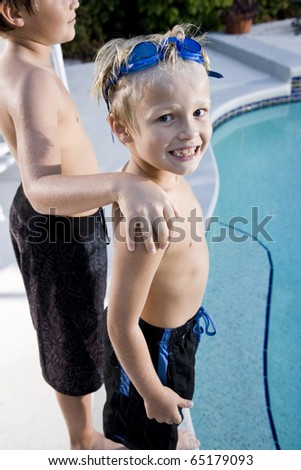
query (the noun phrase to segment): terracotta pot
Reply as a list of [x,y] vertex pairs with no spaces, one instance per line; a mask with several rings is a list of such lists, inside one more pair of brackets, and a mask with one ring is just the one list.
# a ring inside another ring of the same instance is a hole
[[228,34],[241,34],[248,33],[250,30],[253,23],[253,18],[247,18],[243,15],[239,15],[235,17],[230,17],[226,19],[225,25],[226,27],[225,32]]

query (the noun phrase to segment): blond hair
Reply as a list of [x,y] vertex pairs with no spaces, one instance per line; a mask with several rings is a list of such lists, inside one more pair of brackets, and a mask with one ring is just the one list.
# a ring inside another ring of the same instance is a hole
[[[141,42],[150,41],[158,45],[166,38],[175,37],[181,41],[187,37],[193,37],[193,39],[203,46],[205,39],[204,35],[191,34],[193,30],[198,34],[198,29],[191,25],[181,24],[175,26],[165,34],[155,34],[135,37],[128,39],[119,38],[111,40],[103,46],[99,50],[95,60],[94,79],[92,90],[92,95],[97,97],[99,101],[106,98],[110,104],[109,112],[113,116],[120,122],[128,125],[133,128],[135,127],[135,120],[133,110],[138,103],[139,99],[138,86],[135,73],[123,76],[115,83],[114,80],[116,79],[122,65],[127,63],[130,54],[134,47]],[[173,43],[169,43],[166,48],[163,62],[158,66],[163,67],[167,66],[173,70],[178,63],[184,60],[179,56],[176,48]],[[202,47],[205,69],[209,70],[210,66],[207,54]],[[113,81],[114,85],[107,90],[108,85]]]

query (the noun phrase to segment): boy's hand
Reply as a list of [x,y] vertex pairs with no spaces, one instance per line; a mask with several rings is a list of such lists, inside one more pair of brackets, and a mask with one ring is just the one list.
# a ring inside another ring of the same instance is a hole
[[181,424],[182,418],[179,412],[178,408],[190,408],[193,406],[193,402],[189,400],[182,398],[170,388],[162,386],[162,392],[158,395],[154,396],[147,400],[144,400],[144,404],[146,411],[147,417],[150,419],[155,419],[160,423],[164,422],[168,424]]
[[175,204],[169,198],[166,192],[157,185],[149,180],[131,175],[131,180],[127,180],[121,190],[117,201],[126,223],[126,240],[129,251],[134,251],[135,247],[135,230],[140,223],[140,230],[143,236],[143,242],[148,253],[155,253],[156,249],[155,240],[161,249],[165,249],[169,242],[169,233],[171,229],[170,219],[179,216],[179,212]]

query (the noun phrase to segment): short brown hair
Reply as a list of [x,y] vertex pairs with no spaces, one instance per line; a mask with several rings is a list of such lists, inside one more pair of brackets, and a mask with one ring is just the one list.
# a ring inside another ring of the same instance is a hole
[[[31,14],[34,14],[37,10],[39,2],[39,0],[0,0],[0,4],[5,5],[3,4],[8,4],[13,8],[17,10],[21,8],[23,8]],[[5,21],[2,14],[0,12],[0,34],[3,33],[13,30],[14,28],[12,25]]]

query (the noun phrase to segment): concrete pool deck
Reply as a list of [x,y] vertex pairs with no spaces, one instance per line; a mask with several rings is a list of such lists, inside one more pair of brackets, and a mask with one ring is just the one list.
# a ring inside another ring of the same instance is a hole
[[[68,436],[53,392],[41,377],[35,335],[30,318],[23,285],[14,257],[8,234],[7,216],[12,198],[20,181],[19,173],[16,165],[11,165],[6,171],[0,174],[0,236],[1,242],[0,265],[0,348],[1,363],[0,376],[1,381],[0,396],[0,449],[68,449]],[[301,76],[301,36],[295,36],[291,24],[291,19],[273,23],[255,25],[248,35],[231,37],[221,34],[210,34],[211,44],[207,47],[213,69],[225,74],[223,80],[211,79],[212,101],[212,116],[213,122],[232,109],[252,102],[281,96],[290,95],[291,76]],[[93,75],[93,64],[82,64],[66,62],[66,70],[71,93],[78,106],[86,129],[94,145],[102,171],[119,171],[126,161],[128,152],[117,142],[113,145],[110,132],[105,120],[105,107],[92,102],[89,96]],[[207,214],[211,213],[214,203],[206,194],[218,194],[218,175],[210,150],[201,164],[198,172],[189,178],[193,187],[204,206]],[[101,412],[104,396],[102,391],[95,394],[94,405],[95,422],[101,429]],[[243,440],[236,442],[236,448],[248,448],[249,443]],[[112,257],[112,246],[109,246],[109,256]],[[107,207],[106,214],[111,213]]]

